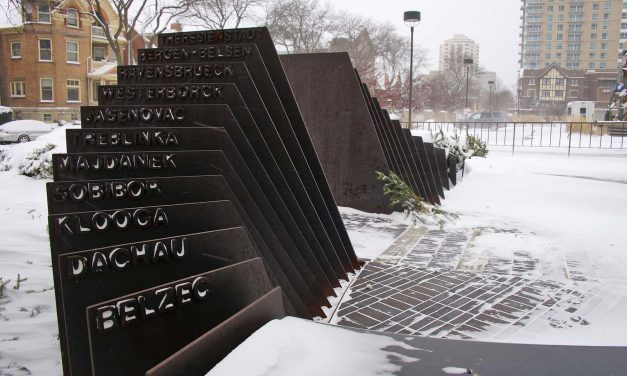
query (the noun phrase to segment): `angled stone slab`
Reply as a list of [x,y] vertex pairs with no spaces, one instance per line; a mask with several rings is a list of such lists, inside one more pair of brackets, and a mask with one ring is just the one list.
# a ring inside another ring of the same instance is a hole
[[[304,232],[309,231],[306,220],[300,210],[290,210],[294,204],[299,209],[297,202],[288,207],[285,201],[289,199],[278,192],[275,185],[276,167],[272,170],[274,175],[270,176],[264,167],[266,165],[272,167],[272,156],[269,152],[264,155],[265,165],[257,155],[227,105],[179,105],[175,106],[127,106],[83,107],[82,111],[83,127],[92,129],[97,133],[99,129],[113,126],[122,127],[153,127],[157,131],[185,125],[196,127],[198,134],[186,132],[183,150],[196,147],[203,150],[211,149],[224,150],[229,161],[238,161],[235,167],[238,172],[248,169],[264,192],[260,194],[251,183],[247,188],[259,203],[268,200],[284,225],[302,257],[306,259],[326,296],[334,295],[332,287],[338,287],[339,283],[326,258],[326,254],[308,242],[314,235],[305,236]],[[142,110],[146,115],[159,111],[163,113],[174,112],[178,114],[167,118],[147,115],[141,116]],[[202,132],[211,132],[211,137],[199,137]],[[210,170],[210,166],[204,166],[200,171]],[[184,133],[178,131],[182,138]],[[282,238],[282,242],[290,240]],[[261,209],[264,214],[267,210]]]
[[[416,163],[420,177],[426,188],[429,195],[427,199],[431,204],[440,204],[440,202],[437,187],[435,180],[437,177],[429,162],[428,156],[421,137],[415,138],[411,135],[411,131],[407,129],[402,129],[403,134],[404,134],[413,156],[415,164]],[[394,126],[400,128],[400,122]]]
[[[176,36],[165,34],[158,34],[158,47],[195,46],[208,45],[215,48],[226,47],[225,44],[231,44],[233,52],[239,46],[249,43],[255,44],[258,49],[271,80],[271,84],[276,90],[286,112],[293,132],[306,158],[310,169],[313,173],[319,189],[322,194],[328,210],[331,215],[346,250],[349,254],[353,268],[359,268],[358,262],[331,191],[326,181],[325,175],[306,127],[280,61],[267,27],[259,28],[244,28],[240,29],[204,31],[202,38],[198,32],[176,33]],[[223,49],[223,55],[229,55],[228,49]],[[253,66],[249,65],[252,74],[254,75]],[[261,66],[255,67],[261,70]]]
[[414,178],[411,163],[411,156],[407,145],[403,142],[401,143],[402,138],[397,130],[393,126],[388,114],[381,107],[377,98],[373,98],[376,111],[379,113],[382,120],[382,124],[397,152],[398,158],[406,179],[405,182],[416,192],[424,194],[426,192],[420,183],[419,179]]
[[450,189],[449,185],[448,170],[447,164],[446,151],[442,148],[434,147],[435,154],[438,167],[438,171],[440,178],[441,183],[443,187],[448,190]]
[[[194,150],[215,150],[211,153],[201,153],[199,158],[209,158],[209,165],[186,172],[193,175],[204,175],[203,171],[221,171],[241,201],[252,202],[247,207],[251,208],[251,215],[270,244],[275,244],[271,237],[273,233],[263,226],[266,221],[271,226],[283,247],[293,261],[302,271],[303,276],[312,290],[323,296],[334,296],[333,288],[315,255],[307,243],[273,184],[250,147],[243,143],[238,150],[225,128],[212,126],[208,127],[167,128],[161,127],[123,128],[97,128],[78,130],[67,129],[66,142],[69,151],[81,152],[116,151],[122,152],[155,151],[167,150],[176,152]],[[221,116],[223,111],[210,111],[209,115]],[[247,152],[248,160],[244,160],[240,150]],[[225,119],[235,123],[232,116]],[[261,215],[257,215],[255,207],[261,211]],[[243,183],[244,189],[239,188]],[[169,142],[163,140],[177,140]]]
[[208,372],[240,344],[269,321],[286,317],[282,309],[280,288],[276,287],[255,301],[174,354],[146,372],[146,376],[177,376],[204,375]]
[[407,179],[405,172],[400,161],[400,157],[397,150],[392,142],[388,133],[389,133],[384,126],[382,117],[375,107],[374,101],[370,94],[366,85],[362,83],[362,92],[367,103],[373,119],[374,125],[385,153],[386,153],[390,170],[394,172],[404,180]]
[[[254,239],[270,270],[270,275],[275,276],[278,282],[282,284],[289,299],[299,315],[306,315],[303,304],[311,315],[320,315],[320,305],[327,305],[327,291],[331,290],[323,270],[319,268],[315,255],[290,248],[288,253],[273,236],[272,230],[265,220],[265,215],[261,212],[237,173],[227,159],[222,151],[201,151],[195,152],[173,151],[172,160],[178,168],[159,171],[161,177],[172,177],[221,174],[226,178],[231,194],[225,189],[221,190],[231,199]],[[55,164],[55,183],[51,183],[50,188],[53,193],[58,181],[94,180],[94,176],[109,179],[120,177],[130,179],[153,179],[156,174],[146,169],[141,169],[120,171],[115,169],[103,171],[77,171],[72,166],[79,165],[78,161],[85,160],[88,165],[94,165],[98,159],[121,160],[125,156],[133,157],[139,155],[145,158],[161,154],[157,152],[128,152],[124,153],[83,153],[59,155],[52,156]],[[243,179],[254,189],[253,182],[247,170],[242,168]],[[277,225],[273,228],[279,232],[281,226],[272,218],[272,213],[268,212],[269,218]],[[231,151],[231,155],[236,162],[236,154]],[[259,204],[268,205],[263,202],[263,193]],[[219,197],[215,191],[214,197]],[[183,184],[178,188],[185,188]]]
[[300,110],[337,204],[368,212],[389,213],[388,201],[383,194],[383,186],[376,178],[375,171],[385,171],[389,170],[368,109],[364,99],[351,62],[347,53],[319,53],[315,54],[293,54],[279,56],[299,106]]
[[216,270],[196,275],[94,304],[86,309],[91,365],[91,375],[143,375],[149,370],[202,336],[257,300],[270,291],[272,287],[265,274],[261,260],[257,258]]
[[[188,84],[199,83],[193,87],[202,88],[205,82],[210,82],[220,88],[220,84],[235,84],[255,121],[280,164],[293,164],[298,172],[296,176],[302,181],[312,203],[342,261],[346,271],[354,270],[349,255],[352,251],[346,249],[340,233],[345,232],[345,228],[337,228],[323,198],[319,183],[311,170],[291,126],[286,113],[268,75],[257,66],[263,65],[254,45],[252,47],[253,55],[245,59],[248,63],[240,62],[220,62],[209,64],[176,64],[121,66],[118,70],[118,84],[148,84],[159,85],[176,84],[183,80]],[[246,64],[256,67],[255,71],[259,88],[256,86]],[[102,87],[103,94],[114,95],[109,88]],[[283,168],[288,174],[291,170]],[[110,103],[105,100],[101,104]]]
[[423,142],[427,156],[427,159],[430,165],[437,191],[440,197],[443,199],[445,198],[442,184],[439,173],[439,168],[436,156],[435,149],[432,143]]
[[346,273],[353,270],[339,237],[335,243],[331,239],[336,230],[330,217],[326,227],[320,212],[328,212],[324,206],[318,211],[311,198],[315,196],[309,193],[301,178],[300,172],[294,165],[280,137],[269,116],[253,118],[236,85],[228,83],[224,84],[202,83],[183,84],[137,85],[103,85],[98,88],[99,100],[100,105],[143,104],[155,105],[160,104],[224,104],[229,106],[239,125],[275,183],[279,191],[286,199],[291,211],[301,210],[305,219],[301,225],[310,227],[312,236],[309,242],[316,241],[325,254],[338,279],[346,279]]
[[325,315],[320,307],[327,300],[322,297],[317,298],[302,277],[308,270],[299,270],[276,237],[272,226],[268,224],[241,182],[234,172],[226,171],[224,175],[228,175],[231,185],[223,175],[205,176],[157,177],[145,179],[126,179],[79,181],[68,182],[58,181],[47,184],[49,214],[86,211],[118,209],[134,206],[170,205],[186,203],[227,200],[234,204],[262,258],[272,281],[284,287],[284,291],[287,295],[285,302],[290,306],[285,308],[291,315],[308,318]]
[[60,254],[52,260],[54,273],[60,331],[59,336],[65,366],[64,375],[89,375],[89,342],[85,317],[85,310],[87,306],[136,291],[223,267],[257,257],[257,253],[244,227],[232,228],[144,241],[96,249],[78,251]]
[[449,153],[447,160],[448,172],[448,176],[453,186],[455,186],[457,181],[456,182],[457,172],[457,158],[453,156],[453,155]]
[[[155,63],[201,63],[216,62],[245,61],[256,86],[263,98],[270,113],[277,116],[282,113],[288,117],[284,121],[274,118],[284,145],[288,147],[292,154],[290,158],[298,163],[300,155],[304,153],[307,166],[301,166],[303,177],[310,182],[307,186],[310,198],[322,194],[323,205],[318,206],[316,215],[323,219],[329,215],[333,224],[333,228],[337,232],[342,244],[334,244],[340,259],[350,258],[351,266],[350,270],[345,266],[346,272],[358,267],[358,263],[334,200],[306,129],[293,123],[292,120],[303,121],[301,117],[273,46],[274,57],[264,55],[255,44],[230,44],[226,45],[207,46],[201,45],[155,49],[143,49],[139,51],[139,65]],[[283,92],[275,89],[277,80],[281,80],[280,75],[287,85],[288,92]],[[267,68],[266,59],[274,59],[279,64],[275,69]],[[274,130],[270,128],[263,127],[264,135]],[[323,238],[318,240],[324,248],[327,241]],[[314,175],[310,177],[307,170],[311,171]],[[277,77],[271,75],[275,70]],[[277,145],[270,143],[271,147]]]

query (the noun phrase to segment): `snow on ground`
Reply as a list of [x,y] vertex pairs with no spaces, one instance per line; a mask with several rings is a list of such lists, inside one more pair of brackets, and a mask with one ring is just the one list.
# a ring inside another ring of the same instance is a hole
[[[575,344],[626,343],[627,327],[624,323],[624,313],[627,309],[627,282],[623,272],[627,269],[627,233],[624,229],[627,204],[627,158],[607,156],[573,156],[522,153],[512,157],[508,154],[492,151],[487,159],[472,159],[468,164],[471,170],[457,187],[445,193],[444,209],[458,213],[461,217],[450,228],[517,229],[513,232],[476,231],[471,242],[471,251],[463,261],[480,269],[486,254],[504,254],[523,248],[540,258],[544,275],[564,280],[571,271],[564,263],[564,258],[579,261],[579,267],[596,276],[604,299],[595,307],[591,307],[586,318],[595,324],[551,332],[531,333],[525,342],[552,342],[558,335],[563,343]],[[0,296],[0,375],[61,375],[53,285],[46,225],[45,180],[19,176],[19,166],[29,163],[28,155],[34,150],[52,142],[58,146],[49,152],[63,152],[62,132],[58,131],[34,142],[0,147],[0,157],[8,170],[0,173],[0,276],[6,285]],[[365,372],[393,372],[395,368],[386,361],[388,354],[381,350],[387,343],[349,341],[350,331],[338,336],[327,331],[328,327],[308,322],[295,324],[289,319],[271,323],[270,329],[257,334],[276,344],[281,350],[255,349],[267,352],[265,367],[258,370],[259,363],[241,362],[257,375],[262,369],[287,370],[290,363],[319,364],[327,375],[332,371],[331,361],[341,356],[349,364],[362,364]],[[358,212],[348,208],[341,209],[358,256],[372,259],[385,250],[406,227],[408,223],[400,212],[392,215],[367,215],[367,220],[356,220]],[[311,359],[302,359],[299,355],[310,353]]]
[[393,351],[394,347],[402,349],[405,345],[388,337],[359,333],[337,327],[313,323],[305,320],[290,317],[280,320],[273,320],[251,336],[228,357],[211,370],[206,376],[230,376],[235,375],[258,376],[270,376],[293,375],[296,369],[299,376],[316,376],[320,375],[333,376],[357,375],[364,376],[391,374],[399,370],[400,366],[393,364],[390,359],[403,359],[404,355]]
[[[627,157],[578,156],[567,158],[563,155],[539,155],[529,154],[513,156],[505,153],[491,153],[486,159],[475,158],[469,161],[471,172],[457,187],[447,193],[443,208],[461,214],[459,219],[451,228],[486,228],[488,231],[476,231],[462,262],[468,264],[470,269],[481,270],[487,258],[493,256],[511,259],[514,252],[526,251],[541,262],[541,274],[538,278],[560,281],[576,280],[579,273],[589,280],[590,292],[599,297],[596,306],[585,307],[586,319],[594,325],[574,325],[570,328],[549,328],[540,332],[520,333],[512,340],[518,342],[591,345],[627,345],[627,326],[624,321],[624,313],[627,309],[627,234],[625,230],[627,205]],[[509,232],[490,231],[488,229],[513,229]]]

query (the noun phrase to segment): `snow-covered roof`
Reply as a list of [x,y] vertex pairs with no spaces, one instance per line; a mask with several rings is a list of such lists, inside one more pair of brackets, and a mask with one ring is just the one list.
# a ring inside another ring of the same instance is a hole
[[88,74],[88,77],[100,77],[107,74],[108,72],[117,67],[117,63],[113,62],[106,64],[99,68],[93,71]]

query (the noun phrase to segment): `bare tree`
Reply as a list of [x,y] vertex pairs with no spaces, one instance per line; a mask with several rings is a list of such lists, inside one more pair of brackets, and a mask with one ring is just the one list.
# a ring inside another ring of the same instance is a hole
[[316,0],[272,0],[267,9],[266,18],[266,25],[270,31],[275,44],[281,47],[287,52],[298,53],[309,53],[322,51],[327,47],[328,43],[337,32],[337,16],[328,2],[323,4]]
[[251,9],[266,3],[266,0],[199,0],[193,2],[192,8],[195,15],[190,22],[196,26],[212,29],[223,29],[229,26],[236,28],[240,26],[241,22],[250,16]]
[[[84,0],[85,9],[75,9],[83,16],[87,16],[92,22],[94,26],[99,26],[117,60],[122,61],[124,47],[137,37],[146,34],[154,35],[165,30],[172,21],[188,13],[193,0]],[[41,1],[35,0],[8,0],[7,10],[17,11],[21,14],[28,16],[28,10],[33,8]],[[118,17],[118,22],[107,19],[105,9],[110,6]],[[50,2],[51,9],[55,9],[63,2],[59,0],[54,0]]]

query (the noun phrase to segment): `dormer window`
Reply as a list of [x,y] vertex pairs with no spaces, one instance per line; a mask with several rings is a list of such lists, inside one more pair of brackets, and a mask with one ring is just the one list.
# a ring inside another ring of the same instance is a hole
[[66,19],[66,23],[68,27],[73,27],[78,28],[79,26],[79,16],[77,10],[73,9],[69,9],[67,10]]
[[24,5],[23,3],[24,21],[27,22],[32,22],[33,20],[33,7],[31,3],[25,3]]

